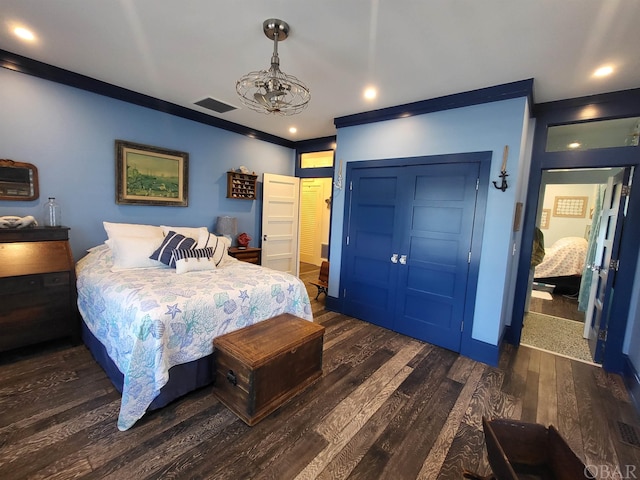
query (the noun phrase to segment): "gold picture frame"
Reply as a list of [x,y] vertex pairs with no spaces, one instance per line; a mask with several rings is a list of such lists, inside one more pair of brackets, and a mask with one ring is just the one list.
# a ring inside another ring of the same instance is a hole
[[588,196],[557,196],[554,200],[553,214],[555,217],[574,218],[585,218],[588,200]]
[[187,152],[178,151],[120,140],[115,140],[116,160],[116,204],[128,205],[180,206],[184,207],[188,206],[188,164],[189,156]]
[[547,229],[549,228],[551,213],[551,209],[544,209],[543,208],[542,213],[540,220],[540,229]]

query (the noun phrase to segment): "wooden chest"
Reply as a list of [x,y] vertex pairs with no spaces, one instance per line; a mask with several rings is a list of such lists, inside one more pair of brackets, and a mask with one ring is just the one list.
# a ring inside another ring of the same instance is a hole
[[322,375],[322,359],[324,327],[288,314],[284,314],[219,337],[213,340],[216,366],[216,377],[213,391],[222,402],[250,426],[255,424],[310,385]]

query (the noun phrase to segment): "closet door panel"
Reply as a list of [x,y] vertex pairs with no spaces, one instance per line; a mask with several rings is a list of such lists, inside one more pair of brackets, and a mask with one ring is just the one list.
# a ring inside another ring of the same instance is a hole
[[476,198],[476,184],[480,165],[473,163],[425,165],[409,168],[413,184],[411,189],[412,197],[406,209],[406,222],[408,226],[404,239],[402,253],[406,255],[406,264],[401,265],[398,272],[397,309],[394,325],[394,330],[459,352],[468,274],[468,257],[471,245]]
[[351,200],[349,216],[348,244],[344,247],[347,274],[344,280],[345,292],[345,313],[387,328],[392,328],[397,281],[397,265],[390,261],[393,253],[398,251],[399,245],[398,235],[399,207],[399,197],[402,191],[399,184],[399,177],[403,168],[370,168],[353,170]]

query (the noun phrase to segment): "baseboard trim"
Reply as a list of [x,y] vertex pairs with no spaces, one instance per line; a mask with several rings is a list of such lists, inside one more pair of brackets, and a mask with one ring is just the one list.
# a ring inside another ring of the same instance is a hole
[[500,349],[497,345],[493,345],[472,338],[467,340],[463,340],[460,346],[460,355],[463,355],[479,362],[485,363],[494,367],[498,366],[498,361],[500,358]]
[[340,299],[336,297],[334,297],[327,295],[326,298],[325,305],[325,309],[334,312],[342,313],[342,303]]
[[640,375],[630,360],[628,356],[625,355],[623,378],[628,390],[635,408],[640,415]]
[[461,347],[460,354],[468,357],[474,360],[493,366],[497,366],[498,364],[500,354],[500,350],[498,346],[487,343],[471,338],[467,340],[463,340]]

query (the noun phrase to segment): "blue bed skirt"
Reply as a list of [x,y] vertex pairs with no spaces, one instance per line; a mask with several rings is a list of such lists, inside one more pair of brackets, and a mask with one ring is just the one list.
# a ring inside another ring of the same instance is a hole
[[[172,401],[196,389],[212,384],[215,378],[213,355],[209,355],[198,360],[172,367],[169,371],[169,381],[161,390],[159,395],[152,402],[147,411],[153,410],[163,407]],[[96,361],[105,371],[107,375],[119,392],[122,392],[123,382],[124,377],[108,355],[105,348],[82,321],[82,339]]]

